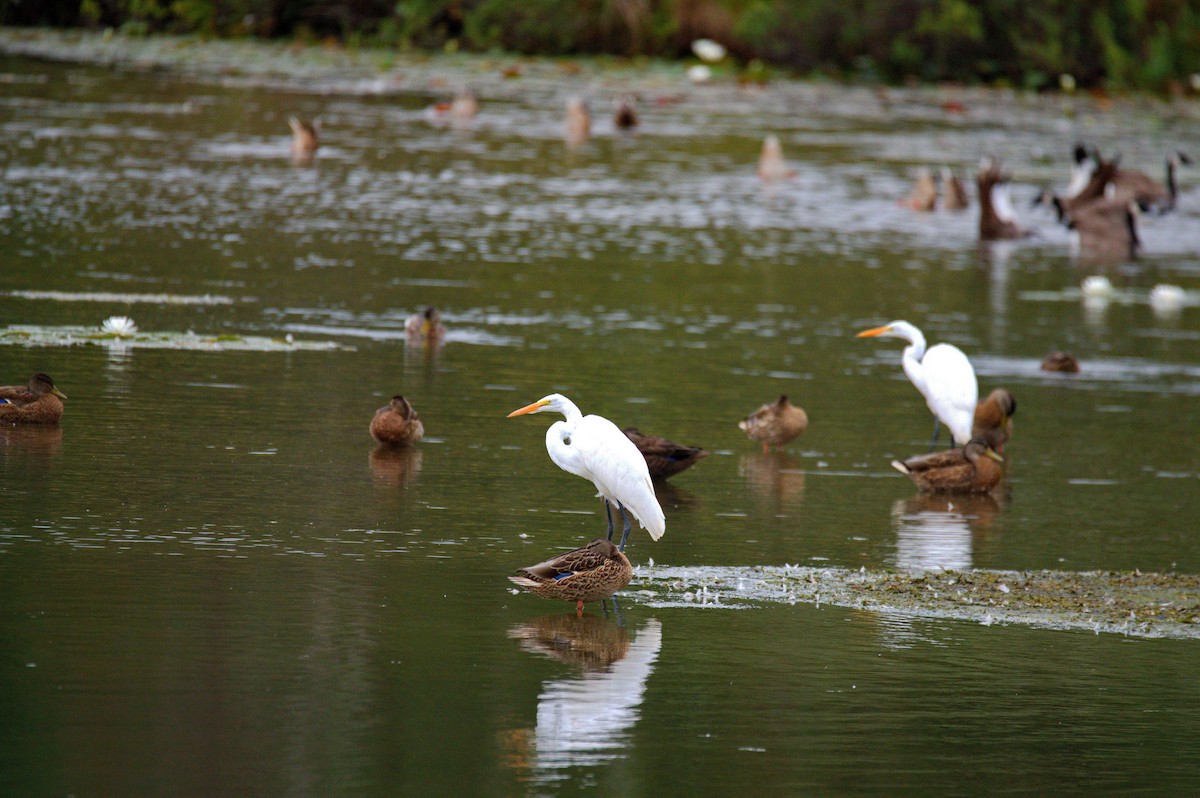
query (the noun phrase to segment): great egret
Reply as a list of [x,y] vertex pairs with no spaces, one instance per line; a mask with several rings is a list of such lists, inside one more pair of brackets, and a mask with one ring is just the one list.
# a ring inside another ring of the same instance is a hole
[[1003,476],[1002,457],[979,439],[971,439],[964,448],[918,456],[901,461],[892,461],[892,466],[907,476],[922,490],[928,492],[988,493],[997,485]]
[[0,423],[25,424],[57,424],[65,411],[62,402],[66,397],[54,384],[52,379],[47,375],[39,372],[33,375],[26,386],[8,386],[0,387]]
[[388,405],[377,410],[370,424],[369,430],[372,437],[380,444],[398,447],[414,444],[423,437],[424,428],[418,414],[407,399],[401,395],[395,395],[390,401]]
[[518,575],[507,577],[515,584],[545,598],[577,602],[577,613],[582,614],[584,603],[608,598],[631,582],[633,574],[631,563],[619,548],[606,539],[596,539],[586,546],[519,570]]
[[[970,362],[961,350],[950,344],[938,344],[926,350],[926,341],[922,331],[906,321],[898,320],[883,326],[858,333],[857,337],[891,337],[904,339],[909,342],[902,355],[902,363],[905,374],[926,399],[928,406],[937,420],[947,424],[957,445],[965,445],[971,438],[972,424],[978,397],[977,379]],[[934,445],[937,441],[939,426],[935,420]]]
[[697,461],[709,456],[709,452],[699,447],[691,447],[678,444],[656,435],[643,435],[635,428],[624,428],[623,432],[635,445],[646,461],[652,480],[664,480],[687,469]]
[[583,415],[573,402],[560,394],[552,394],[508,414],[509,418],[530,413],[555,412],[562,414],[566,420],[553,423],[546,433],[546,447],[551,460],[562,469],[593,482],[604,501],[608,523],[608,539],[612,538],[613,528],[610,505],[614,503],[621,512],[624,523],[623,533],[618,548],[623,551],[631,529],[628,513],[632,514],[656,542],[665,533],[665,516],[656,498],[645,459],[637,448],[614,423],[598,415]]

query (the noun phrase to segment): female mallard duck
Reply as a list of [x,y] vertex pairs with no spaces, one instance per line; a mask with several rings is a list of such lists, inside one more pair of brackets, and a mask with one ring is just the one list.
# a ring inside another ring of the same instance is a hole
[[407,318],[405,326],[406,333],[409,337],[431,342],[441,341],[447,331],[442,323],[440,313],[436,307],[428,306],[423,311],[413,314]]
[[405,397],[396,394],[388,405],[377,410],[370,424],[370,434],[380,444],[399,447],[414,444],[423,437],[424,428],[417,413]]
[[937,197],[937,187],[932,172],[926,168],[922,168],[919,172],[916,182],[910,194],[900,202],[902,206],[921,212],[930,212],[935,209]]
[[765,182],[795,178],[796,172],[788,166],[784,158],[780,141],[776,135],[767,135],[764,140],[761,149],[757,172],[758,176]]
[[26,386],[10,386],[0,387],[0,422],[15,424],[54,424],[59,422],[64,412],[63,400],[68,398],[55,387],[53,380],[48,375],[39,372],[33,375]]
[[591,125],[590,111],[584,100],[578,97],[572,97],[567,99],[565,128],[567,143],[573,146],[580,145],[587,141],[590,135]]
[[1044,371],[1072,373],[1078,373],[1080,370],[1080,364],[1078,359],[1070,353],[1059,351],[1052,351],[1046,355],[1039,368]]
[[982,440],[985,444],[999,453],[1003,451],[1003,446],[1011,436],[1013,428],[1012,417],[1017,409],[1015,399],[1007,389],[997,387],[986,398],[977,404],[973,420],[972,437]]
[[961,180],[947,167],[942,167],[941,171],[942,187],[942,210],[962,210],[969,207],[969,200]]
[[288,120],[292,133],[291,153],[294,162],[302,164],[311,163],[319,146],[319,123],[315,120],[311,123],[305,122],[292,115]]
[[1003,476],[1002,457],[982,440],[975,437],[965,447],[911,457],[903,461],[892,461],[892,466],[907,476],[922,490],[928,492],[987,493],[994,489]]
[[664,480],[688,468],[697,461],[708,456],[709,452],[699,447],[690,447],[677,444],[659,436],[641,434],[636,428],[627,428],[622,431],[636,446],[646,461],[652,480]]
[[808,418],[803,409],[792,404],[786,395],[781,395],[776,403],[767,403],[738,423],[739,428],[743,430],[749,438],[763,442],[763,452],[768,454],[770,445],[781,447],[797,437],[806,430]]
[[518,575],[507,577],[515,584],[545,598],[576,602],[577,612],[581,614],[585,603],[608,598],[628,584],[633,576],[632,566],[626,556],[609,540],[598,538],[586,546],[519,570]]

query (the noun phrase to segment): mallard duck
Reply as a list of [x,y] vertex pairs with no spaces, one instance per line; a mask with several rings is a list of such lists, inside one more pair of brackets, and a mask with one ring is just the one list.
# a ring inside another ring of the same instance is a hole
[[1040,365],[1040,369],[1044,371],[1072,373],[1078,373],[1080,370],[1080,364],[1078,359],[1072,354],[1056,350],[1051,352],[1046,355]]
[[53,380],[46,374],[40,372],[33,375],[26,386],[10,386],[0,387],[0,422],[15,424],[54,424],[59,422],[64,412],[63,400],[67,398],[54,384]]
[[390,446],[407,446],[417,443],[423,436],[424,428],[418,414],[405,397],[397,395],[392,397],[388,405],[377,410],[370,424],[370,434],[378,443]]
[[758,176],[765,182],[788,179],[795,176],[795,171],[789,168],[784,158],[780,141],[776,135],[767,135],[763,141],[757,171]]
[[907,476],[924,492],[986,493],[994,489],[1003,476],[1002,457],[982,440],[977,438],[971,440],[965,447],[911,457],[903,461],[893,460],[892,466]]
[[632,566],[626,556],[609,540],[598,538],[586,546],[519,570],[518,575],[507,577],[515,584],[545,598],[576,602],[577,612],[581,614],[585,603],[608,598],[628,584],[633,576]]
[[1012,419],[1017,407],[1015,399],[1007,389],[997,387],[986,398],[977,404],[973,420],[972,437],[980,439],[997,452],[1002,452],[1004,443],[1011,437],[1013,428]]
[[626,428],[621,431],[635,444],[645,459],[652,479],[657,480],[664,480],[687,469],[700,459],[709,456],[709,452],[699,447],[690,447],[677,444],[659,436],[643,435],[635,428]]
[[440,312],[434,306],[428,306],[423,311],[413,314],[407,318],[405,325],[405,331],[408,336],[425,341],[438,341],[445,335],[446,329],[441,320]]
[[293,160],[303,163],[312,161],[319,146],[319,123],[315,120],[311,123],[305,122],[292,115],[288,120],[292,133],[291,151]]
[[577,145],[584,143],[589,138],[591,121],[588,106],[581,98],[572,97],[567,100],[565,125],[566,137],[568,144]]
[[619,129],[630,129],[639,125],[639,119],[636,107],[636,101],[633,95],[629,94],[624,94],[619,97],[616,102],[614,108],[614,125]]
[[762,442],[764,454],[770,451],[770,444],[780,448],[797,437],[805,431],[808,421],[807,413],[801,408],[792,404],[786,395],[781,395],[778,401],[765,404],[737,424],[750,438]]
[[937,197],[937,187],[932,172],[924,168],[919,171],[916,182],[911,192],[901,203],[905,207],[921,212],[930,212],[935,209]]
[[954,211],[966,209],[969,205],[969,200],[961,180],[947,167],[942,167],[941,171],[942,193],[942,209]]
[[476,95],[469,89],[463,88],[455,97],[449,106],[448,113],[452,121],[459,123],[465,123],[471,121],[478,112],[479,104]]
[[994,158],[986,158],[976,176],[980,207],[979,230],[979,238],[984,241],[1023,238],[1028,234],[1018,225],[1008,190],[1008,177],[1001,172],[999,164]]

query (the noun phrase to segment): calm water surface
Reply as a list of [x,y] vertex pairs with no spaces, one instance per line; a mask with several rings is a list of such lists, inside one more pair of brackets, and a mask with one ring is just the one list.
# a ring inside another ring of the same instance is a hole
[[[592,606],[586,615],[508,589],[507,573],[596,536],[604,520],[587,484],[554,468],[542,447],[547,419],[503,416],[553,390],[621,423],[710,449],[712,456],[661,490],[669,533],[656,545],[638,530],[628,553],[637,564],[1030,569],[1200,571],[1197,409],[1200,385],[1200,306],[1156,314],[1146,296],[1157,282],[1200,292],[1200,172],[1182,171],[1179,211],[1142,220],[1145,255],[1132,264],[1079,263],[1047,213],[1025,207],[1039,186],[1065,184],[1070,143],[1082,137],[1156,175],[1167,150],[1200,151],[1196,109],[1135,105],[1107,113],[1088,104],[994,97],[947,115],[942,95],[781,86],[751,95],[720,87],[659,104],[647,93],[641,132],[617,136],[603,114],[612,92],[579,82],[483,97],[482,114],[466,129],[434,123],[425,108],[445,91],[363,97],[5,59],[0,90],[0,324],[97,326],[109,314],[131,314],[142,329],[338,340],[342,352],[203,352],[0,346],[0,383],[46,370],[70,397],[61,429],[0,431],[0,790],[9,795],[557,795],[772,794],[1189,793],[1200,780],[1200,650],[1192,643],[978,625],[800,605],[733,610],[651,606],[631,584],[617,614]],[[970,354],[984,391],[1003,384],[1019,399],[1005,490],[993,499],[926,500],[887,463],[926,447],[930,414],[899,368],[901,343],[855,340],[855,331],[903,317]],[[965,176],[988,150],[1012,168],[1020,212],[1039,237],[1001,250],[977,248],[974,212],[917,216],[896,205],[920,167],[948,164]],[[735,428],[738,418],[784,392],[810,413],[810,430],[784,453],[764,455]],[[428,437],[409,453],[376,452],[365,428],[374,410],[397,392],[412,399]],[[451,334],[437,352],[405,344],[403,319],[426,303],[441,307]],[[778,133],[798,178],[765,192],[753,170],[763,133]],[[33,291],[224,296],[222,306],[29,298]],[[562,142],[560,109],[567,94],[593,92],[594,138],[573,150]],[[286,118],[321,116],[325,142],[312,168],[289,163]],[[1111,303],[1087,307],[1068,291],[1101,272],[1121,291]],[[1085,365],[1075,378],[1039,372],[1040,357],[1054,348],[1074,351]]]

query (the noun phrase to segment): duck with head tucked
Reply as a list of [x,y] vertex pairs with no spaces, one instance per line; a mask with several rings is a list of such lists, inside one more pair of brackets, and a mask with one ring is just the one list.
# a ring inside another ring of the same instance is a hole
[[377,410],[370,424],[369,430],[372,437],[379,443],[385,446],[398,447],[410,446],[423,438],[424,428],[418,414],[407,399],[400,394],[392,397],[388,405]]
[[33,375],[26,386],[10,386],[0,387],[0,423],[19,424],[55,424],[60,421],[64,411],[62,400],[67,398],[55,385],[52,379],[44,373],[39,372]]
[[776,402],[765,404],[737,424],[750,438],[762,442],[764,453],[769,453],[771,444],[780,448],[804,432],[808,423],[807,413],[801,408],[792,404],[786,395],[781,395]]
[[902,461],[894,460],[891,465],[909,478],[923,491],[933,493],[989,493],[998,485],[1003,476],[1003,457],[979,438],[973,438],[965,447],[915,456]]
[[576,602],[577,613],[582,614],[584,603],[609,598],[631,581],[633,574],[631,563],[622,551],[608,539],[598,538],[586,546],[519,570],[517,575],[508,577],[514,584],[545,598]]

